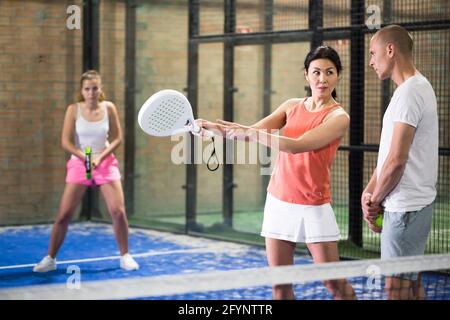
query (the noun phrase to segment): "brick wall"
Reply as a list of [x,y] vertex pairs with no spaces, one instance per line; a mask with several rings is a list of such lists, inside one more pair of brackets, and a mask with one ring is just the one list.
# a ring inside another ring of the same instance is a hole
[[[82,30],[70,30],[66,28],[67,7],[74,4],[79,6],[82,12],[82,1],[0,1],[0,107],[0,168],[2,175],[0,182],[0,224],[22,224],[52,221],[56,213],[64,186],[66,153],[60,147],[60,138],[66,107],[75,101],[76,93],[82,71]],[[107,98],[116,104],[123,129],[124,125],[125,13],[124,1],[101,1],[100,12],[100,69]],[[123,173],[123,143],[116,152]],[[104,214],[106,210],[101,200],[101,208]]]
[[0,186],[0,224],[21,223],[28,223],[51,220],[55,214],[64,185],[65,165],[65,155],[60,146],[60,134],[66,106],[72,102],[81,68],[81,31],[66,29],[66,9],[69,4],[81,4],[81,1],[0,1],[0,169],[1,173]]

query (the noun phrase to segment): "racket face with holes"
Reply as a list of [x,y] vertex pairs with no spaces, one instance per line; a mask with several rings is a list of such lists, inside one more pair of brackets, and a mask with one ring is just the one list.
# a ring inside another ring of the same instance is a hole
[[138,121],[139,125],[145,133],[154,136],[170,136],[178,133],[191,131],[194,126],[194,120],[191,106],[187,98],[182,93],[175,90],[166,89],[153,94],[143,105],[140,110],[138,116]]

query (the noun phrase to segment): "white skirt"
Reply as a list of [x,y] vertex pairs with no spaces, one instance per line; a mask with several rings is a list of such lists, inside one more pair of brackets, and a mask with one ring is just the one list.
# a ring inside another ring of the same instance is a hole
[[268,193],[266,199],[261,236],[271,238],[296,242],[303,242],[308,243],[336,241],[340,240],[340,233],[333,210],[330,203],[319,205],[305,205],[285,202],[274,197]]

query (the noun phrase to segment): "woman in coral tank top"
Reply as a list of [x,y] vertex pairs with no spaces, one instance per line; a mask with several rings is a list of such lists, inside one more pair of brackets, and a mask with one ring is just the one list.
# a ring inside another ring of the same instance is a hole
[[[266,249],[269,266],[293,265],[294,261],[295,246],[298,241],[306,243],[315,263],[336,262],[339,258],[337,242],[340,238],[340,233],[331,204],[330,187],[330,170],[342,137],[348,128],[350,120],[348,115],[335,99],[335,89],[342,67],[338,53],[332,47],[320,46],[308,54],[304,63],[304,72],[311,89],[311,97],[288,99],[270,115],[250,127],[220,120],[216,123],[200,119],[196,121],[201,127],[219,132],[227,138],[254,141],[279,150],[278,160],[269,183],[261,235],[266,238]],[[346,279],[325,281],[324,284],[335,299],[355,299],[355,292]],[[292,284],[273,286],[273,298],[278,299],[295,299]],[[282,136],[269,133],[283,128],[284,132]]]

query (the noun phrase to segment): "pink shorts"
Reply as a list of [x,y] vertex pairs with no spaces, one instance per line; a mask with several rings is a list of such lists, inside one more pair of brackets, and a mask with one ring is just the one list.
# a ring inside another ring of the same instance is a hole
[[72,158],[68,160],[66,167],[67,168],[66,183],[80,184],[89,186],[94,185],[100,185],[109,183],[113,181],[121,180],[121,175],[119,169],[117,160],[113,154],[109,154],[95,169],[92,169],[92,179],[86,179],[86,170],[84,162],[78,158]]

